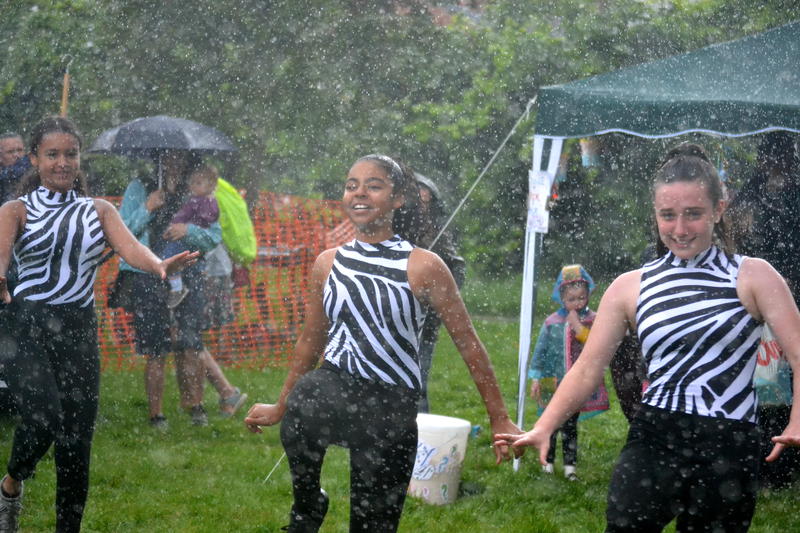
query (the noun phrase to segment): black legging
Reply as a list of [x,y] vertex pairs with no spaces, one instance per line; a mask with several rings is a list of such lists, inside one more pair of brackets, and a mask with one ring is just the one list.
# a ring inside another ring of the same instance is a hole
[[632,421],[627,442],[614,469],[608,493],[607,512],[607,532],[660,532],[672,519],[677,517],[676,530],[698,532],[723,531],[727,533],[747,531],[755,509],[758,481],[759,430],[756,425],[745,422],[677,413],[642,405]]
[[376,383],[356,378],[326,363],[320,368],[305,375],[298,381],[288,399],[281,427],[281,439],[291,466],[294,499],[290,531],[316,532],[321,525],[326,506],[320,496],[320,472],[328,445],[339,445],[350,449],[351,483],[350,532],[393,532],[397,529],[415,460],[417,444],[417,394],[411,390]]
[[8,385],[16,399],[20,420],[15,432],[8,471],[14,479],[24,480],[32,476],[38,462],[54,443],[57,482],[56,505],[56,531],[61,532],[79,531],[89,486],[89,468],[92,436],[98,407],[100,370],[97,337],[97,321],[93,306],[82,308],[71,305],[40,305],[21,303],[12,305],[14,315],[13,330],[4,334],[9,359],[5,360]]
[[562,439],[563,464],[566,466],[575,466],[577,462],[578,428],[578,423],[579,413],[576,413],[565,421],[563,425],[557,430],[553,432],[550,438],[550,446],[547,455],[547,463],[554,463],[555,459],[558,433],[561,433]]

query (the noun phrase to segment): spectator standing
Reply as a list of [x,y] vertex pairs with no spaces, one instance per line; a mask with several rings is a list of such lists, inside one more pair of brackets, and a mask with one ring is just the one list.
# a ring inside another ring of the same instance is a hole
[[[130,282],[136,351],[146,357],[145,386],[148,400],[150,424],[157,429],[166,429],[167,423],[163,410],[164,370],[168,353],[174,352],[176,361],[176,375],[181,395],[180,405],[190,413],[192,424],[203,426],[209,423],[203,403],[203,385],[207,373],[221,374],[221,370],[205,348],[202,337],[204,325],[203,309],[206,301],[202,263],[183,272],[182,279],[189,291],[178,306],[171,310],[167,307],[168,283],[120,261],[120,274],[132,277]],[[206,228],[193,224],[173,223],[172,219],[189,197],[187,178],[200,164],[199,156],[189,151],[174,150],[161,153],[163,187],[153,180],[137,178],[130,183],[125,192],[120,210],[123,220],[138,240],[157,254],[161,254],[169,242],[181,240],[191,249],[204,253],[211,251],[222,242],[221,229],[218,222],[213,222]],[[228,387],[228,397],[235,393],[235,388]],[[171,328],[174,324],[175,337],[173,341]]]
[[[733,227],[738,252],[765,259],[785,278],[792,292],[796,303],[800,302],[800,214],[800,180],[796,136],[788,132],[779,131],[765,134],[757,149],[757,167],[732,201],[727,218]],[[792,400],[791,371],[785,361],[768,361],[762,358],[756,373],[756,389],[759,394],[758,420],[761,428],[761,457],[766,456],[772,445],[770,438],[776,431],[788,424]],[[800,450],[787,450],[773,463],[761,463],[760,478],[762,486],[772,488],[786,487],[800,471]],[[762,340],[762,351],[776,355],[782,354],[768,333]],[[778,368],[764,373],[766,366]]]
[[[420,204],[420,210],[427,221],[417,244],[435,253],[442,259],[449,269],[459,290],[465,281],[466,269],[464,260],[458,253],[451,233],[446,231],[439,235],[445,223],[445,215],[444,204],[439,188],[432,180],[418,173],[414,173],[419,188]],[[419,358],[422,384],[420,392],[419,412],[428,413],[430,408],[427,388],[434,350],[437,342],[442,319],[433,309],[428,309],[423,323],[419,349]]]
[[[561,306],[556,312],[547,317],[540,331],[530,363],[528,376],[531,380],[530,395],[540,406],[540,414],[565,374],[577,361],[589,335],[596,314],[588,306],[590,293],[594,288],[594,281],[581,265],[569,265],[562,268],[554,286],[551,298]],[[551,435],[548,455],[542,471],[553,475],[557,434],[562,433],[564,476],[572,482],[578,479],[576,470],[578,454],[578,418],[583,413],[584,419],[609,409],[608,395],[602,383],[579,411],[574,413],[562,426]]]
[[11,132],[0,135],[0,204],[4,203],[9,200],[16,198],[16,189],[21,178],[31,165],[29,157],[26,155],[22,138],[18,133]]

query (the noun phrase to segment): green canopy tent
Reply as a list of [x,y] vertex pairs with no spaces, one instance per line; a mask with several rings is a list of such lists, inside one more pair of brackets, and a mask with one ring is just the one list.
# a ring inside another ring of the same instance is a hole
[[[650,138],[672,137],[691,132],[698,132],[734,137],[750,135],[776,130],[786,130],[800,133],[800,20],[734,41],[709,46],[695,51],[565,84],[544,87],[539,90],[532,168],[529,175],[529,195],[520,322],[518,424],[523,425],[526,372],[530,347],[535,291],[535,265],[541,233],[547,232],[548,219],[545,203],[555,176],[564,138],[586,137],[615,132]],[[547,164],[543,167],[543,154],[549,145]]]
[[570,83],[542,88],[538,94],[537,134],[552,137],[583,137],[611,132],[621,132],[644,137],[670,137],[689,132],[710,132],[728,136],[749,135],[773,129],[800,131],[800,20],[769,31],[730,42],[710,46],[691,52]]

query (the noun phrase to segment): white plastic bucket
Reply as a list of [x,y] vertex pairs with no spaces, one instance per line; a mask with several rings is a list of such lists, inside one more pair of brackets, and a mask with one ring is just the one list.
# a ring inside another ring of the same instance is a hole
[[431,414],[421,413],[417,415],[418,431],[418,448],[413,472],[408,491],[411,496],[418,497],[431,504],[444,505],[455,501],[459,489],[461,469],[471,428],[471,423],[463,419]]

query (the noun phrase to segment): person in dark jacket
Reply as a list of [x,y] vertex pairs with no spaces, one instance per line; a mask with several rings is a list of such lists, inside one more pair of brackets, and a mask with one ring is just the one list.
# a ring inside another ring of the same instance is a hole
[[16,192],[17,186],[21,177],[31,166],[30,160],[25,153],[23,141],[20,135],[14,132],[10,132],[0,135],[0,204],[17,197]]
[[[796,303],[800,303],[800,230],[797,223],[800,218],[800,179],[797,152],[795,145],[797,135],[778,130],[764,135],[757,150],[757,167],[731,203],[729,219],[738,253],[764,259],[771,263],[784,278],[789,286]],[[758,419],[762,434],[761,441],[762,457],[773,447],[769,437],[788,423],[791,406],[779,398],[767,394],[757,378],[756,389],[759,394]],[[800,449],[789,449],[774,463],[761,462],[759,480],[762,487],[781,488],[790,485],[800,470]],[[784,393],[791,397],[791,389]],[[791,374],[786,381],[791,384]]]
[[[447,231],[439,234],[445,222],[444,204],[439,189],[433,181],[425,176],[414,172],[420,192],[421,209],[425,210],[431,223],[422,234],[419,240],[418,245],[437,254],[449,268],[459,289],[463,284],[466,272],[464,259],[457,253],[452,235]],[[437,341],[442,319],[433,310],[429,310],[424,322],[420,339],[419,356],[422,384],[418,409],[423,413],[429,412],[429,403],[427,391],[428,378],[432,364],[433,352]]]

